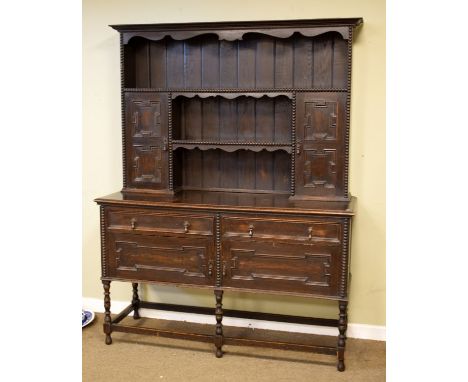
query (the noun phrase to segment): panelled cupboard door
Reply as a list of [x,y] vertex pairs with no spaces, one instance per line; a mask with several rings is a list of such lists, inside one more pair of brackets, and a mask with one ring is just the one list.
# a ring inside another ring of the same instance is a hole
[[126,171],[127,187],[134,188],[149,188],[157,190],[168,189],[168,125],[167,94],[135,93],[125,93],[126,129],[125,133],[126,139]]
[[319,92],[315,93],[299,92],[296,99],[297,116],[296,121],[297,136],[296,141],[296,196],[331,197],[341,198],[346,197],[344,181],[346,119],[346,93]]
[[337,296],[339,283],[340,245],[322,246],[312,245],[299,242],[288,242],[279,240],[268,240],[237,238],[235,239],[222,239],[223,273],[223,286],[244,289],[255,289],[267,291],[279,291],[302,294],[307,294],[327,296]]
[[106,268],[107,276],[121,279],[138,280],[179,284],[213,286],[215,269],[214,242],[212,237],[199,237],[152,235],[144,235],[129,233],[108,232],[109,244],[107,248],[108,254]]

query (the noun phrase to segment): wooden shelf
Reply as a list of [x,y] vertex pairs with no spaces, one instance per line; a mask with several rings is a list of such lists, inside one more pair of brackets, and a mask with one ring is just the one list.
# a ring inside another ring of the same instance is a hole
[[291,92],[277,92],[279,91],[271,92],[215,92],[186,92],[173,92],[171,95],[173,100],[177,97],[193,98],[196,97],[202,98],[215,97],[222,97],[228,99],[232,99],[240,97],[251,97],[256,98],[267,97],[271,98],[283,96],[292,99],[294,94]]
[[[206,87],[202,88],[166,88],[144,87],[127,87],[122,90],[129,93],[136,92],[172,93],[178,93],[177,96],[189,93],[202,93],[200,94],[213,93],[219,95],[227,93],[234,93],[240,96],[260,93],[273,94],[274,96],[283,95],[289,96],[290,92],[308,92],[312,93],[317,92],[348,92],[348,88],[331,88],[327,87],[309,88],[296,87],[278,88],[210,88]],[[171,98],[175,98],[174,94]]]
[[289,153],[293,152],[291,143],[283,142],[247,142],[225,141],[210,142],[204,141],[180,140],[172,140],[172,146],[173,150],[180,148],[191,149],[195,149],[197,148],[201,150],[220,149],[224,151],[231,152],[239,150],[248,150],[258,152],[262,150],[272,151],[283,150]]

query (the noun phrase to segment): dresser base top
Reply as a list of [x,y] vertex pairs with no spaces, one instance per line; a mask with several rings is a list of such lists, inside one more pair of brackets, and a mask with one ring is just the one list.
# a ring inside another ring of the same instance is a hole
[[290,200],[289,195],[277,194],[263,194],[204,191],[181,191],[171,195],[143,194],[126,194],[118,192],[94,200],[99,204],[121,206],[153,207],[208,210],[227,211],[286,213],[310,215],[321,215],[354,216],[356,198],[351,196],[349,201],[307,200]]

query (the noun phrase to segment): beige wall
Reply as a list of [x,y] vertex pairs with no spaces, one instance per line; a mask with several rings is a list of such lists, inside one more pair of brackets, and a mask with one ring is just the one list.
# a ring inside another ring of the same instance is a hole
[[[168,1],[130,0],[83,0],[83,251],[83,296],[101,298],[99,221],[98,208],[93,202],[94,198],[120,190],[122,186],[121,171],[119,35],[107,25],[111,24],[207,21],[355,17],[364,17],[364,25],[356,34],[353,55],[350,172],[350,190],[358,199],[358,212],[353,225],[352,244],[350,322],[380,325],[385,325],[385,2],[381,0],[309,0],[288,2],[267,0],[207,1],[172,0]],[[332,317],[338,312],[335,304],[298,298],[285,298],[266,295],[261,296],[241,293],[225,293],[225,308],[246,309],[304,315],[321,314]],[[174,288],[149,286],[143,288],[143,296],[148,299],[173,303],[214,305],[214,298],[211,292]],[[119,300],[129,300],[131,292],[128,284],[113,282],[111,289],[112,297]]]

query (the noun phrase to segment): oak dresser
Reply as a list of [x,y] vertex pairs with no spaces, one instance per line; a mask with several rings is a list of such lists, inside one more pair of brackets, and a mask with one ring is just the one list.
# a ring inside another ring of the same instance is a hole
[[[113,25],[120,35],[123,168],[123,190],[95,200],[100,206],[101,245],[105,316],[104,328],[106,344],[112,344],[111,332],[121,331],[214,342],[217,357],[223,356],[222,345],[256,345],[337,355],[337,369],[343,372],[347,322],[351,223],[355,201],[348,191],[352,39],[354,29],[362,23],[362,19],[336,19],[136,25]],[[231,291],[278,294],[335,300],[339,307],[339,319],[314,318],[222,309],[223,293]],[[290,341],[229,336],[223,326],[223,316],[334,326],[338,328],[338,337],[331,346]],[[122,320],[131,313],[138,320],[141,307],[215,315],[212,333],[174,331],[123,324]],[[138,283],[165,284],[214,290],[214,308],[155,303],[139,300]],[[132,282],[133,296],[130,305],[115,317],[111,316],[110,284],[113,280]]]

